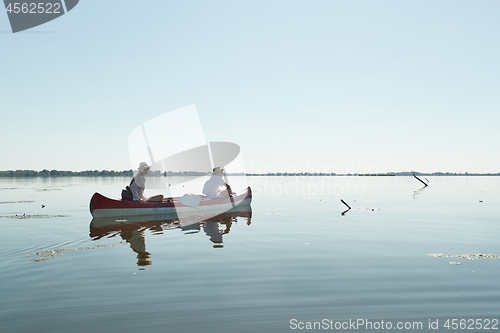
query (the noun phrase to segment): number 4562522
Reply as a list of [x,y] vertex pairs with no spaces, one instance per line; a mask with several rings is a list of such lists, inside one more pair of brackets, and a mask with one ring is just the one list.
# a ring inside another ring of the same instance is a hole
[[459,319],[447,319],[443,327],[447,329],[451,329],[454,330],[458,329],[465,330],[465,329],[470,330],[475,330],[473,329],[481,330],[498,329],[498,323],[499,323],[498,319]]
[[17,13],[30,14],[61,14],[61,4],[59,3],[9,3],[6,8],[6,12],[10,14],[10,13],[19,14]]

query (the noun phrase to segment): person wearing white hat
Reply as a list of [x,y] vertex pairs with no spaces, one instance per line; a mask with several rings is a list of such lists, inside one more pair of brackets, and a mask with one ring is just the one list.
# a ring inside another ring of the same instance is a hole
[[[230,193],[232,194],[230,187],[224,180],[222,177],[224,170],[219,167],[215,167],[212,174],[211,178],[205,182],[203,190],[203,194],[211,198],[228,197]],[[223,186],[227,187],[223,191],[218,189]]]
[[131,191],[133,195],[133,201],[138,201],[143,203],[148,200],[144,195],[145,185],[146,179],[145,177],[150,170],[150,166],[145,162],[141,162],[138,167],[138,171],[131,181],[130,186]]

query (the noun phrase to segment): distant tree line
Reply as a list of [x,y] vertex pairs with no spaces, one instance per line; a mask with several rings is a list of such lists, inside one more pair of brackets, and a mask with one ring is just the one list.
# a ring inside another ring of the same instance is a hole
[[[28,170],[16,170],[0,171],[0,177],[131,177],[138,171],[130,170],[119,171],[111,170],[102,170],[72,171],[50,170],[45,169],[40,171]],[[413,174],[421,176],[500,176],[500,173],[462,173],[440,172],[429,173],[413,172],[366,173],[368,174],[347,173],[349,174],[305,172],[296,173],[280,172],[274,173],[228,173],[228,175],[239,176],[308,176],[396,176],[412,176]],[[158,170],[151,170],[147,176],[159,177],[176,176],[205,176],[210,174],[210,172],[187,171],[179,172],[170,171],[166,172],[162,172]]]
[[106,170],[98,171],[100,170],[75,171],[51,170],[44,169],[40,171],[30,170],[16,170],[0,171],[0,177],[120,177],[127,176],[131,177],[133,174],[132,170],[119,171],[111,170]]
[[[131,177],[138,171],[134,170],[126,170],[122,171],[108,170],[67,171],[57,170],[49,170],[45,169],[40,171],[30,170],[16,170],[0,171],[0,177]],[[148,173],[148,177],[185,176],[205,176],[211,174],[208,172],[189,171],[177,172],[170,171],[166,172],[163,172],[159,170],[152,170]],[[227,175],[246,175],[243,173],[237,173],[229,174]]]
[[442,172],[424,173],[407,171],[409,172],[399,172],[377,173],[349,173],[345,174],[329,173],[320,173],[302,172],[298,173],[280,172],[262,174],[258,173],[247,173],[246,176],[312,176],[412,176],[414,172],[415,175],[428,176],[500,176],[500,173],[467,173],[469,172],[462,173]]
[[[297,173],[293,172],[270,172],[265,174],[259,173],[246,173],[247,176],[335,176],[339,174],[333,173],[319,173],[313,172],[315,173],[307,172],[301,172]],[[352,174],[347,174],[350,175],[354,175]]]
[[441,172],[424,173],[414,171],[416,172],[397,172],[393,173],[394,175],[399,176],[411,176],[414,174],[413,173],[418,176],[418,175],[425,176],[500,176],[500,172],[498,173],[471,173],[467,172],[463,173]]

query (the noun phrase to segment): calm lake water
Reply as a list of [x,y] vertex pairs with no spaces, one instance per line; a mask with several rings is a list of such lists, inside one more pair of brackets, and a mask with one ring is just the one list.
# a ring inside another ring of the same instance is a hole
[[[500,332],[500,177],[429,177],[430,185],[424,189],[413,177],[246,177],[254,192],[251,217],[241,216],[217,223],[195,224],[183,229],[168,221],[131,228],[94,227],[88,208],[90,198],[95,191],[116,198],[128,180],[124,178],[75,178],[0,179],[0,322],[1,332],[275,332],[326,330],[393,331],[397,329],[422,332],[443,331]],[[340,198],[353,208],[342,215],[346,207]],[[214,243],[214,230],[220,239]]]

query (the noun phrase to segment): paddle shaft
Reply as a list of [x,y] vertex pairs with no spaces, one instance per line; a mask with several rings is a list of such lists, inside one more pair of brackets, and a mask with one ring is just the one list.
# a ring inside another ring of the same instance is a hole
[[224,170],[224,172],[223,175],[225,183],[226,188],[231,202],[233,208],[235,207],[234,198],[233,200],[232,194],[232,190],[229,184],[228,183],[227,177]]

